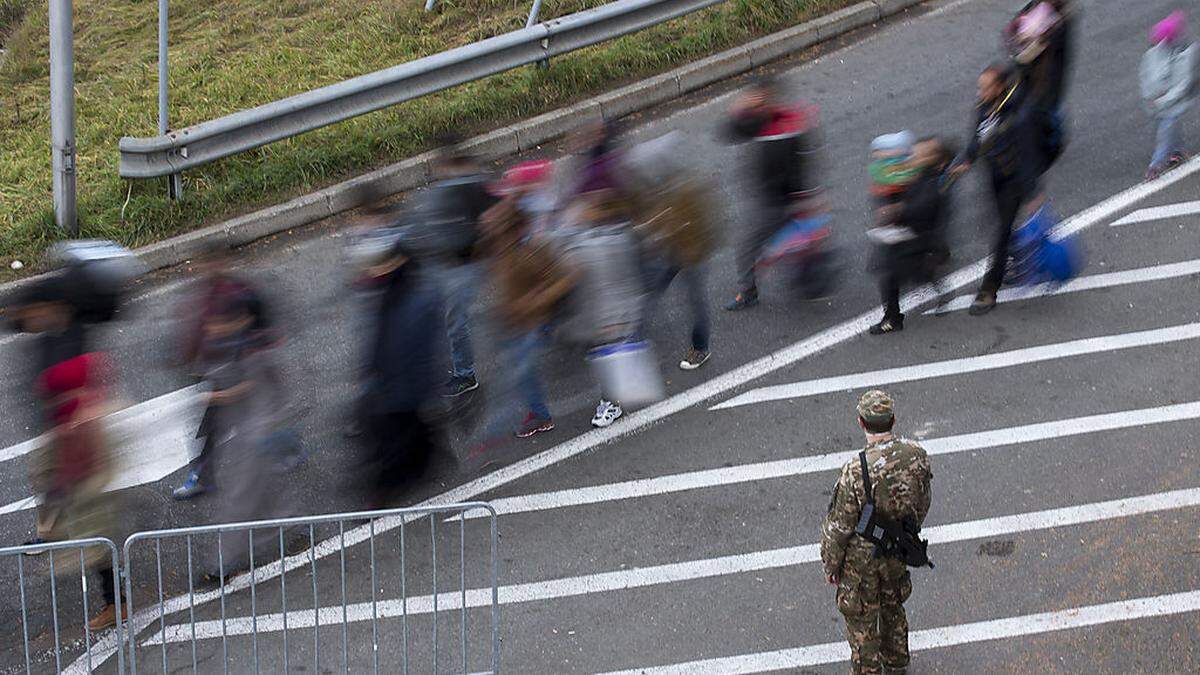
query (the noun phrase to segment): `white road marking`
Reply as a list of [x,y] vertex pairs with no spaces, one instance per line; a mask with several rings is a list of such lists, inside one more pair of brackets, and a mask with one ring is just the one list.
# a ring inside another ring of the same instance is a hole
[[905,382],[924,381],[945,377],[1074,357],[1163,344],[1200,338],[1200,322],[1164,328],[1075,340],[990,354],[818,379],[754,389],[722,403],[712,406],[709,410],[719,410],[760,403],[784,400]]
[[[998,302],[1005,303],[1015,301],[1132,284],[1169,279],[1200,274],[1200,258],[1183,262],[1160,265],[1124,271],[1078,277],[1062,284],[1044,284],[1040,286],[1008,288],[1002,290],[998,295]],[[956,311],[967,309],[974,299],[974,295],[962,295],[952,300],[944,307],[944,311]],[[927,315],[937,312],[936,307],[923,312]]]
[[[843,464],[856,456],[857,449],[811,456],[703,470],[593,486],[495,499],[489,502],[499,516],[656,496],[686,491],[796,476],[840,469]],[[1079,417],[920,441],[930,456],[945,455],[990,448],[1009,448],[1022,444],[1106,431],[1200,418],[1200,401],[1166,406]],[[468,514],[467,519],[478,518],[473,514]]]
[[[874,309],[767,356],[733,370],[645,409],[628,415],[624,423],[586,433],[541,453],[449,490],[423,502],[419,506],[441,505],[466,501],[587,451],[635,433],[678,412],[862,334],[876,319],[878,311]],[[1062,222],[1054,232],[1055,236],[1066,237],[1109,218],[1142,200],[1200,171],[1200,156],[1157,179],[1133,186],[1102,201]],[[281,574],[308,564],[308,552],[294,555],[261,568],[255,578],[256,583],[271,582]],[[982,259],[947,276],[942,282],[943,289],[952,290],[981,279],[987,268],[987,259]],[[95,641],[91,656],[92,663],[97,666],[108,660],[119,646],[114,631]],[[129,620],[135,636],[158,618],[159,606],[139,610]],[[905,293],[901,303],[902,311],[909,311],[935,299],[927,288]],[[189,596],[180,595],[163,602],[162,613],[168,615],[188,610]],[[341,536],[320,542],[313,554],[321,558],[335,554],[342,548]],[[345,546],[353,546],[367,540],[371,532],[366,525],[345,531]],[[78,675],[88,672],[89,662],[86,654],[77,658],[63,673]],[[401,522],[414,520],[395,517],[375,522],[376,535],[398,527]],[[250,576],[242,573],[230,581],[226,591],[234,592],[251,586]],[[220,594],[213,592],[194,596],[195,603],[202,604],[218,600]]]
[[[501,605],[551,600],[800,565],[820,561],[819,544],[801,546],[572,577],[548,581],[502,586],[497,590]],[[1200,487],[1048,510],[928,527],[922,532],[933,545],[982,539],[1200,506]],[[259,633],[283,631],[282,613],[258,615],[256,624],[248,617],[227,617],[226,635],[246,635],[256,629]],[[492,595],[490,587],[469,589],[466,594],[466,608],[490,607]],[[409,616],[432,613],[434,604],[432,594],[408,598],[407,611]],[[347,605],[346,614],[348,622],[371,621],[373,606],[369,601]],[[463,608],[461,591],[449,591],[437,595],[438,611],[454,611]],[[399,598],[377,602],[375,608],[380,618],[401,617],[405,611]],[[288,612],[288,629],[312,628],[313,623],[312,609]],[[196,622],[197,640],[222,637],[221,620]],[[168,625],[165,636],[168,643],[191,641],[192,624]],[[319,609],[320,625],[337,625],[341,623],[342,605],[333,605]],[[160,631],[144,641],[144,645],[162,644],[164,634]]]
[[[200,385],[194,385],[115,412],[107,416],[108,437],[114,448],[117,466],[114,476],[106,490],[113,491],[158,481],[185,466],[190,462],[193,441],[201,409],[196,399],[202,390]],[[36,448],[43,440],[39,437],[0,451],[0,462],[11,460],[24,455]],[[0,516],[36,507],[38,501],[34,496],[0,506]]]
[[[1194,612],[1200,610],[1200,591],[1188,591],[999,619],[914,631],[909,638],[909,650],[916,651],[1042,634],[1111,623]],[[844,662],[850,659],[849,647],[845,641],[789,649],[701,660],[683,663],[610,672],[604,675],[694,675],[704,673],[717,673],[728,675],[779,671]]]
[[1133,212],[1111,223],[1112,227],[1169,219],[1200,214],[1200,201],[1189,201],[1161,206],[1141,209]]

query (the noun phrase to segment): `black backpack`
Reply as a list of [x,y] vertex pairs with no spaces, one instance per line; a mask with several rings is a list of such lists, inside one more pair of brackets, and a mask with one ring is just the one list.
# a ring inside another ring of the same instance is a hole
[[132,283],[143,270],[143,266],[130,250],[111,241],[97,240],[82,240],[58,243],[50,250],[50,257],[63,266],[60,272],[65,299],[75,310],[77,319],[88,324],[103,323],[113,320]]

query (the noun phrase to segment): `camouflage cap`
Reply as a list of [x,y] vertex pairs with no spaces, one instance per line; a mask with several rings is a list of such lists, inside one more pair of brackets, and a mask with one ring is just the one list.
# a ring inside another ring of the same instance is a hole
[[857,406],[857,412],[860,418],[868,422],[886,422],[892,419],[894,415],[894,406],[892,398],[886,393],[880,390],[870,390],[861,396]]

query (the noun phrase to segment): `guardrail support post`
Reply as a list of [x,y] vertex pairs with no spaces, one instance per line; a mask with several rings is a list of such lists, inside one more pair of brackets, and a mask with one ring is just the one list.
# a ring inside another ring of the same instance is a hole
[[53,201],[56,225],[73,237],[78,234],[77,203],[76,199],[75,118],[73,39],[73,9],[72,0],[49,0],[50,78],[50,99]]
[[[169,130],[168,103],[169,79],[168,70],[169,0],[159,0],[158,43],[158,105],[159,121],[158,130],[160,135],[165,135]],[[171,174],[168,178],[168,189],[170,198],[176,200],[181,198],[182,192],[181,174]]]

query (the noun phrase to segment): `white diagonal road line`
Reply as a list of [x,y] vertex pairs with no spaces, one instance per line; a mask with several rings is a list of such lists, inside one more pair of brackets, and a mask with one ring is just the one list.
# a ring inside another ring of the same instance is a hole
[[[1177,263],[1165,264],[1129,270],[1078,277],[1062,284],[1044,284],[1039,286],[1007,288],[1000,291],[998,301],[1002,303],[1133,284],[1170,279],[1200,274],[1200,258]],[[955,298],[943,307],[942,311],[946,312],[967,309],[974,300],[974,295],[963,295]],[[925,311],[926,315],[938,312],[937,307]]]
[[[791,566],[821,560],[821,545],[808,545],[632,569],[499,587],[499,604],[527,603],[653,586]],[[1200,506],[1200,487],[1096,503],[928,527],[922,532],[931,544],[945,544],[1073,525],[1190,507]],[[407,607],[398,599],[379,602],[373,608],[370,602],[350,604],[345,613],[350,622],[371,621],[372,611],[380,617],[432,614],[434,597],[426,595],[408,598]],[[258,615],[256,626],[247,615],[226,620],[226,635],[281,632],[283,628],[283,614]],[[462,609],[462,591],[448,591],[437,595],[438,612]],[[492,589],[467,590],[467,608],[491,607]],[[198,621],[196,625],[196,639],[221,638],[221,621]],[[288,613],[288,629],[313,627],[313,612],[309,609]],[[167,627],[167,643],[192,640],[191,622]],[[318,609],[320,625],[341,625],[342,604]],[[145,644],[162,644],[161,632],[151,636]]]
[[[819,561],[819,544],[800,546],[537,582],[499,587],[499,603],[508,604],[550,600],[792,566]],[[928,527],[922,533],[934,544],[944,544],[1102,521],[1196,506],[1200,506],[1200,487],[1048,510]],[[350,604],[344,612],[350,622],[371,621],[374,611],[381,618],[427,614],[433,612],[434,596],[424,595],[407,599],[406,605],[397,599],[381,601],[374,606],[369,602]],[[254,625],[249,617],[228,618],[224,627],[226,636],[283,631],[283,614],[273,613],[258,616]],[[466,608],[490,607],[491,587],[470,589],[466,593]],[[461,591],[451,591],[437,595],[438,611],[454,611],[463,608]],[[197,640],[222,637],[221,620],[196,622],[195,629]],[[312,609],[288,613],[288,629],[312,628],[314,619]],[[192,623],[167,626],[166,642],[183,642],[192,640]],[[320,608],[319,619],[321,625],[339,625],[343,619],[342,605]],[[149,638],[145,644],[161,644],[163,635],[161,631]]]
[[[625,423],[589,432],[487,475],[451,489],[423,502],[417,506],[433,506],[466,501],[600,446],[638,432],[674,414],[837,345],[866,331],[877,319],[877,310],[873,309],[860,315],[771,354],[730,371],[648,408],[627,416]],[[1194,158],[1180,167],[1154,180],[1133,186],[1102,201],[1062,222],[1052,233],[1056,238],[1070,236],[1127,209],[1142,200],[1200,171],[1200,158]],[[253,583],[267,583],[287,572],[308,564],[310,552],[303,552],[266,566],[253,582],[247,574],[237,575],[226,588],[231,592],[247,588]],[[190,605],[188,596],[180,594],[164,602],[162,606],[144,609],[130,618],[129,625],[134,636],[143,631],[162,613],[169,615],[187,610]],[[319,543],[312,554],[319,558],[335,554],[342,549],[368,540],[371,532],[367,526],[360,526]],[[984,258],[955,272],[942,279],[942,287],[950,291],[983,278],[989,260]],[[90,655],[92,663],[98,666],[111,657],[119,646],[115,633],[109,633],[96,642]],[[935,299],[928,289],[919,289],[903,295],[901,306],[903,311],[909,311]],[[391,530],[412,519],[396,517],[375,522],[376,535]],[[77,658],[64,672],[73,675],[86,673],[89,666],[88,654]],[[193,600],[201,605],[220,598],[216,592],[197,595]]]
[[[489,502],[498,515],[521,513],[616,501],[835,470],[854,457],[858,451],[851,450],[797,458],[725,467],[572,489],[495,499]],[[979,449],[1012,447],[1021,444],[1105,431],[1200,418],[1200,401],[1187,403],[1079,417],[927,440],[920,442],[930,455],[944,455]],[[476,514],[468,514],[467,519],[477,518]]]
[[[1025,615],[915,631],[908,637],[911,652],[1061,631],[1097,625],[1200,611],[1200,591],[1189,591]],[[610,672],[604,675],[694,675],[706,673],[729,675],[779,671],[844,662],[851,658],[846,641],[789,649]]]
[[1200,337],[1200,323],[1191,323],[1171,327],[1075,340],[990,354],[804,381],[755,389],[711,407],[711,411],[760,403],[805,397],[828,393],[958,375],[1060,359],[1170,343]]
[[1176,218],[1191,215],[1200,214],[1200,201],[1185,202],[1137,210],[1111,223],[1110,226],[1118,226]]

